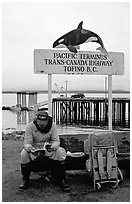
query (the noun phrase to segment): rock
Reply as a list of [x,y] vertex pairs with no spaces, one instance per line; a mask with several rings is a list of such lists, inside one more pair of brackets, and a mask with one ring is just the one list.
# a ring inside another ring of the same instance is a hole
[[17,139],[21,138],[21,135],[17,135],[15,136]]
[[2,140],[13,140],[17,141],[15,140],[22,141],[24,139],[24,135],[25,131],[16,131],[9,133],[4,133],[2,130]]

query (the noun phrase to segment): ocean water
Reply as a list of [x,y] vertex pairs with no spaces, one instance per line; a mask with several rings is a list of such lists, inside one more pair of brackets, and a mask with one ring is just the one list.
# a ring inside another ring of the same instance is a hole
[[[7,131],[9,132],[15,130],[25,130],[26,126],[27,123],[31,121],[34,117],[36,113],[37,112],[29,111],[23,111],[20,113],[13,112],[6,110],[2,110],[2,129],[5,133]],[[17,102],[17,99],[16,94],[2,94],[2,106],[15,106]],[[47,101],[48,99],[48,94],[43,93],[39,93],[37,97],[37,101],[38,103],[40,102]],[[84,93],[86,97],[105,97],[105,94],[103,93],[96,93],[98,94],[92,93]],[[112,95],[114,96],[112,97],[117,98],[130,98],[130,95],[128,94],[123,94],[117,93]],[[59,94],[57,93],[53,94],[52,93],[52,98],[55,98],[59,96]],[[69,97],[73,94],[68,94],[68,98]]]
[[[22,131],[20,130],[25,130],[26,126],[27,123],[31,121],[34,117],[36,113],[35,112],[31,112],[23,111],[20,113],[12,112],[8,110],[2,110],[2,129],[5,133],[6,131],[9,132],[15,130]],[[2,94],[2,106],[15,106],[17,103],[17,95],[15,94]],[[37,100],[39,104],[39,102],[42,102],[48,100],[48,95],[46,94],[38,94]]]

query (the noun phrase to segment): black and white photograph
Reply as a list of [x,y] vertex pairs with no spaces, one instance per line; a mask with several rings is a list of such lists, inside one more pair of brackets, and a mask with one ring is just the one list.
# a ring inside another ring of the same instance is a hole
[[2,14],[2,88],[1,92],[2,104],[1,124],[2,128],[2,191],[1,202],[130,202],[130,9],[130,1],[122,1],[13,1],[5,1],[1,2]]

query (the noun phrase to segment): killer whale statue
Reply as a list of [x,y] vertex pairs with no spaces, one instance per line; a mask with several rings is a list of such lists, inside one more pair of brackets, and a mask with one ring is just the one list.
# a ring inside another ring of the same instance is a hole
[[101,45],[101,47],[99,47],[95,50],[101,50],[99,51],[105,54],[107,54],[107,52],[104,46],[104,44],[100,36],[99,36],[95,33],[93,32],[82,28],[83,21],[81,21],[78,26],[77,29],[75,29],[67,33],[56,40],[53,44],[53,48],[60,48],[65,46],[69,49],[68,50],[74,53],[77,53],[77,47],[81,44],[88,42],[95,42]]

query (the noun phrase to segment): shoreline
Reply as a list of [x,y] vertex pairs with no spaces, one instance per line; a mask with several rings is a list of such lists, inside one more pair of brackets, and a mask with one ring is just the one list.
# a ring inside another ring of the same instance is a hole
[[[2,94],[10,94],[20,92],[36,92],[41,93],[48,94],[48,90],[25,90],[13,91],[9,91],[11,90],[7,91],[6,90],[4,91],[3,89]],[[83,93],[81,92],[86,93],[108,93],[108,90],[107,92],[104,90],[68,90],[67,93],[77,93],[75,92],[81,93],[79,92]],[[119,94],[125,93],[123,94],[130,94],[130,90],[112,90],[112,93],[118,93],[116,94],[120,93]],[[52,90],[52,93],[59,93],[55,90]],[[65,93],[65,91],[61,91],[61,93]]]

